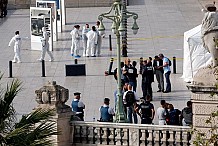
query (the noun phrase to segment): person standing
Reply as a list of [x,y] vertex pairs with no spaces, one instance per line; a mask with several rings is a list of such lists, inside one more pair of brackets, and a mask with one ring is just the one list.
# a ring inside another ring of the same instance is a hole
[[137,62],[135,61],[132,62],[132,67],[131,65],[128,69],[127,75],[129,82],[130,86],[131,84],[133,88],[133,92],[134,90],[136,93],[137,84],[137,78],[138,76],[136,66]]
[[71,105],[72,109],[72,111],[76,112],[76,116],[79,117],[83,122],[84,120],[84,114],[85,104],[81,101],[80,100],[81,97],[80,96],[81,93],[77,92],[74,93],[74,98]]
[[123,99],[124,106],[127,108],[127,114],[128,122],[131,123],[132,123],[132,114],[133,116],[135,125],[136,124],[138,123],[137,115],[135,109],[135,107],[137,103],[136,103],[139,99],[136,93],[134,92],[136,91],[132,91],[132,86],[130,85],[128,85],[128,91],[124,92]]
[[192,102],[190,101],[187,102],[187,107],[184,108],[181,113],[182,125],[185,126],[191,126],[193,122],[192,121],[193,117],[192,108]]
[[8,46],[10,47],[12,44],[13,42],[14,44],[14,54],[15,52],[14,59],[11,61],[14,63],[21,63],[20,51],[21,49],[21,41],[22,39],[19,34],[19,31],[16,31],[15,34],[14,38],[13,36],[12,39],[10,41]]
[[7,13],[7,8],[8,0],[2,0],[2,10],[1,15],[2,17],[6,17]]
[[96,49],[97,52],[95,52],[95,56],[96,55],[99,57],[101,53],[102,39],[102,34],[101,36],[98,30],[100,25],[100,21],[98,21],[96,22],[96,26],[98,37],[98,39]]
[[162,65],[163,68],[166,81],[166,90],[162,93],[167,93],[171,92],[171,86],[170,77],[171,71],[169,63],[170,62],[169,59],[162,54],[159,54],[159,58],[163,60],[163,67]]
[[152,124],[152,122],[154,118],[155,113],[154,106],[150,101],[151,101],[151,97],[149,95],[147,96],[146,97],[146,101],[144,100],[142,100],[142,103],[138,106],[136,110],[139,115],[141,118],[141,124]]
[[80,37],[81,37],[79,33],[80,26],[79,25],[75,25],[73,30],[72,30],[70,34],[72,35],[72,42],[71,51],[71,55],[75,57],[76,58],[82,57],[79,55],[80,41]]
[[43,36],[41,37],[42,45],[42,50],[40,59],[37,60],[41,61],[44,60],[46,52],[47,52],[50,57],[50,60],[48,61],[53,62],[54,60],[54,59],[53,55],[49,49],[49,36],[47,32],[45,27],[42,27]]
[[158,89],[160,89],[156,92],[164,92],[164,82],[163,73],[164,73],[163,69],[162,65],[163,67],[163,60],[161,59],[157,56],[155,56],[155,58],[153,62],[153,65],[156,78],[158,85]]
[[89,24],[85,24],[87,25],[83,26],[82,33],[83,49],[83,56],[86,56],[87,42],[88,38],[87,38],[86,34],[90,31]]
[[92,30],[87,33],[86,35],[88,40],[87,43],[86,57],[89,57],[90,51],[91,49],[91,56],[93,57],[97,57],[95,55],[95,51],[98,39],[97,32],[96,31],[96,27],[94,26],[92,26]]
[[159,122],[159,125],[166,125],[166,119],[168,115],[167,116],[166,102],[165,100],[161,100],[160,102],[161,106],[157,109],[157,114]]
[[109,98],[105,98],[104,101],[104,105],[99,108],[100,114],[100,122],[113,122],[113,116],[115,116],[115,114],[114,110],[110,107],[109,108],[110,100]]
[[152,100],[152,85],[151,85],[154,80],[153,66],[152,68],[151,64],[147,64],[147,60],[144,60],[143,63],[144,65],[142,71],[142,86],[143,98],[145,98],[148,94],[151,98]]

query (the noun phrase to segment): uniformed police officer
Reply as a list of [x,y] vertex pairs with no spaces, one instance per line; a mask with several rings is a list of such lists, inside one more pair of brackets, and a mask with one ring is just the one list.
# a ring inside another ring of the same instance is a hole
[[76,92],[74,94],[74,98],[71,105],[72,107],[72,111],[76,112],[76,116],[79,117],[83,122],[84,120],[84,112],[85,106],[83,102],[81,101],[80,100],[80,94],[82,93]]
[[146,59],[145,61],[144,59],[143,63],[144,67],[143,65],[142,74],[142,84],[143,98],[144,98],[148,95],[150,95],[151,99],[152,97],[152,82],[154,82],[154,76],[153,69],[152,65],[148,64]]
[[113,108],[109,107],[110,98],[109,100],[109,98],[105,98],[104,101],[104,105],[99,108],[101,118],[100,116],[100,122],[113,122],[113,117],[115,114]]

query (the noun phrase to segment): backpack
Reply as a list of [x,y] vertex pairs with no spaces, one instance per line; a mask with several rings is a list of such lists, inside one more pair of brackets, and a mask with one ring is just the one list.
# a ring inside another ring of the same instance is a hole
[[126,100],[126,106],[128,107],[134,105],[132,104],[136,102],[134,92],[132,91],[127,91],[125,98]]
[[146,103],[141,103],[140,106],[142,117],[143,118],[150,118],[152,115],[152,110],[149,104],[151,103],[144,102]]
[[169,64],[167,65],[171,66],[172,64],[171,60],[168,58],[167,58],[169,62]]

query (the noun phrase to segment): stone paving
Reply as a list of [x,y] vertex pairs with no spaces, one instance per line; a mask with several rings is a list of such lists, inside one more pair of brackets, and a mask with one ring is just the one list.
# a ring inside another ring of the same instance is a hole
[[[13,64],[13,77],[20,79],[23,83],[23,89],[13,102],[18,115],[26,114],[36,107],[35,96],[35,90],[40,88],[48,81],[55,81],[62,86],[69,89],[70,98],[66,104],[70,105],[73,98],[73,93],[76,91],[82,92],[81,99],[86,105],[85,116],[85,120],[90,121],[94,118],[99,119],[99,108],[103,101],[104,97],[109,97],[111,100],[111,106],[114,106],[114,100],[113,93],[116,89],[116,83],[113,76],[104,76],[104,71],[108,69],[111,56],[116,58],[116,38],[112,33],[113,50],[109,52],[109,46],[108,35],[111,34],[110,28],[111,22],[105,19],[103,22],[106,28],[106,36],[103,40],[102,51],[102,56],[94,58],[86,58],[82,57],[78,59],[78,63],[85,63],[87,76],[65,77],[65,64],[74,64],[74,59],[70,55],[71,37],[69,33],[75,24],[83,25],[88,22],[91,26],[95,24],[98,14],[109,11],[109,7],[93,7],[89,8],[67,8],[67,25],[63,27],[63,32],[58,34],[59,41],[54,43],[54,49],[53,53],[55,58],[55,62],[48,62],[49,58],[46,54],[46,77],[41,77],[41,63],[36,61],[40,56],[40,52],[30,50],[30,40],[23,41],[21,53],[22,63],[18,64]],[[170,58],[174,56],[178,57],[177,64],[177,74],[171,74],[172,89],[172,93],[157,93],[157,85],[155,81],[153,84],[155,110],[159,105],[159,101],[163,99],[172,104],[177,108],[182,109],[190,98],[190,92],[186,89],[186,84],[180,77],[182,76],[183,40],[183,33],[188,30],[200,24],[203,17],[203,13],[201,13],[202,6],[207,1],[191,0],[136,0],[132,1],[130,0],[128,10],[140,14],[137,22],[140,28],[137,35],[133,35],[131,30],[132,20],[128,18],[128,55],[130,59],[139,62],[140,57],[146,58],[150,56],[154,56],[161,53]],[[8,61],[14,59],[13,47],[9,48],[8,43],[16,30],[20,30],[21,36],[30,36],[30,22],[29,9],[20,9],[16,10],[9,10],[8,18],[0,19],[0,71],[4,73],[3,79],[3,83],[13,80],[8,77]],[[142,96],[140,85],[141,83],[141,75],[138,79],[137,95]],[[114,62],[113,70],[116,66],[116,62]],[[208,0],[207,2],[213,2]],[[139,68],[139,64],[136,66]]]

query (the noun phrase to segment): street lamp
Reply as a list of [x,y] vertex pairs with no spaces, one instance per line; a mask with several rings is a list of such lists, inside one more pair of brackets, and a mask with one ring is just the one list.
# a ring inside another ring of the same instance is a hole
[[114,2],[111,7],[111,9],[107,12],[99,15],[98,18],[100,22],[100,25],[98,30],[100,35],[103,35],[105,30],[105,28],[103,24],[103,18],[106,18],[112,21],[113,22],[111,28],[113,33],[116,34],[117,42],[117,86],[117,101],[115,118],[115,122],[122,123],[127,122],[123,106],[121,88],[121,55],[120,40],[120,36],[124,36],[127,30],[126,29],[123,23],[124,19],[128,19],[128,18],[132,17],[134,21],[132,28],[133,32],[133,34],[137,34],[137,32],[139,28],[136,22],[136,20],[138,17],[138,15],[136,13],[127,11],[122,2],[120,1],[122,0],[114,0]]

